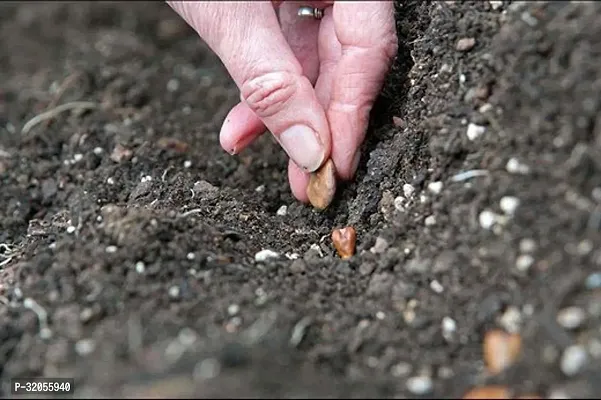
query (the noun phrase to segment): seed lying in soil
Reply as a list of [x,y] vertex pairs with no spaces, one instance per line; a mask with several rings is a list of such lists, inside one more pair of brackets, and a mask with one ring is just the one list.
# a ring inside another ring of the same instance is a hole
[[510,393],[508,388],[501,386],[497,386],[493,385],[491,386],[487,386],[475,388],[471,390],[463,396],[463,399],[510,399]]
[[520,353],[521,347],[521,337],[517,334],[509,334],[500,330],[494,330],[487,333],[484,339],[484,346],[483,350],[485,362],[490,373],[495,374],[499,373],[514,363]]
[[310,202],[317,209],[322,210],[328,207],[334,196],[336,189],[336,178],[335,169],[333,161],[330,159],[318,170],[311,174],[310,180],[306,192]]
[[343,259],[347,259],[353,256],[355,252],[356,234],[356,230],[352,227],[344,227],[346,228],[335,229],[332,233],[331,237],[334,245],[339,255]]

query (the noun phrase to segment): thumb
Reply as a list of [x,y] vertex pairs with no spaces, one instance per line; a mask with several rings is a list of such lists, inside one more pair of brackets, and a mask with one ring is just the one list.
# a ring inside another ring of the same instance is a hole
[[302,73],[302,68],[282,34],[275,11],[271,2],[255,1],[257,2],[173,2],[169,3],[199,34],[220,58],[241,91],[241,99],[262,121],[294,162],[301,168],[309,172],[317,170],[329,155],[331,143],[330,133],[325,111],[319,102],[311,83]]

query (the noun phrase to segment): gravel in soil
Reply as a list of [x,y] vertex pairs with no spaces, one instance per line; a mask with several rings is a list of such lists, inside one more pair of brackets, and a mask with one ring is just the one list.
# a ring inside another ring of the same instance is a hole
[[[6,396],[9,378],[34,376],[75,377],[77,397],[104,396],[249,397],[350,397],[491,396],[590,397],[601,393],[601,249],[601,4],[594,2],[406,1],[395,4],[400,52],[375,110],[356,179],[340,188],[331,207],[320,213],[294,201],[287,185],[285,155],[267,135],[236,158],[219,149],[218,133],[221,122],[239,95],[219,61],[165,4],[128,2],[8,3],[0,4],[0,179],[0,371]],[[356,254],[342,261],[331,243],[332,230],[350,225],[357,231]]]

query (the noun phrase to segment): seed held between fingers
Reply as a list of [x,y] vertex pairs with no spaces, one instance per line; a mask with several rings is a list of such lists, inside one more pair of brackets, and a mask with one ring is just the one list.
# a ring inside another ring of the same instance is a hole
[[334,164],[332,160],[328,159],[319,170],[311,174],[310,180],[306,190],[306,193],[310,202],[316,209],[323,210],[328,207],[334,197],[336,189],[336,174]]

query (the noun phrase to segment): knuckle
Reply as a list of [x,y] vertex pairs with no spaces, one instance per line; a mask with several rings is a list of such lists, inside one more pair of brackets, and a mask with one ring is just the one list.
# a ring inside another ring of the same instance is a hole
[[256,76],[246,80],[241,87],[241,96],[252,111],[256,113],[259,118],[267,118],[277,114],[287,107],[289,102],[296,92],[296,86],[293,74],[288,72],[271,72]]

